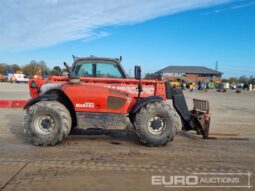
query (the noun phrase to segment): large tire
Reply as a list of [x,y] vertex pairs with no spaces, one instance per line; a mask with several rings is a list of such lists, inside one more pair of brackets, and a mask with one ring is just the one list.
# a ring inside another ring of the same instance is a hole
[[176,134],[176,129],[178,125],[178,117],[175,111],[168,105],[162,102],[154,102],[148,104],[140,109],[136,114],[133,125],[134,125],[135,131],[138,138],[140,142],[148,146],[163,146],[167,144],[168,142],[173,140]]
[[24,131],[28,137],[30,141],[31,141],[36,145],[48,146],[49,145],[54,145],[58,143],[68,136],[69,132],[70,133],[72,121],[70,114],[66,107],[62,104],[56,101],[42,101],[33,105],[27,109],[25,118]]

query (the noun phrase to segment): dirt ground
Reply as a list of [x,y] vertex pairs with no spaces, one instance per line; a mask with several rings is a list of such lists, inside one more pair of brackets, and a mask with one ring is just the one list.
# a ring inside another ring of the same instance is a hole
[[[140,145],[131,133],[125,130],[111,131],[113,132],[74,130],[67,140],[56,146],[50,147],[37,147],[28,142],[23,133],[23,120],[24,112],[20,109],[0,109],[0,190],[100,190],[105,191],[112,190],[205,190],[204,188],[167,188],[162,185],[151,185],[152,176],[186,176],[194,173],[255,173],[255,92],[244,92],[237,94],[232,91],[225,93],[219,93],[213,90],[207,93],[201,92],[185,92],[189,107],[192,108],[192,98],[200,98],[209,100],[212,114],[211,139],[205,140],[191,132],[185,133],[179,131],[174,141],[162,148],[153,148]],[[28,99],[27,84],[14,84],[0,83],[0,99]],[[254,176],[251,174],[250,190],[255,190],[254,183]],[[222,190],[245,190],[249,188],[223,188]],[[247,176],[242,174],[240,180],[246,182]],[[213,187],[206,190],[221,190],[222,188]]]

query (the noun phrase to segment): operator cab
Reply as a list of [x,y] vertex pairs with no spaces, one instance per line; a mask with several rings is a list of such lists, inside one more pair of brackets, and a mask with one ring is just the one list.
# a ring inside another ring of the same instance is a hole
[[78,77],[82,77],[101,78],[117,78],[124,79],[128,78],[128,77],[120,63],[122,58],[118,59],[101,58],[92,56],[90,57],[80,58],[74,57],[74,62],[72,66],[72,72]]

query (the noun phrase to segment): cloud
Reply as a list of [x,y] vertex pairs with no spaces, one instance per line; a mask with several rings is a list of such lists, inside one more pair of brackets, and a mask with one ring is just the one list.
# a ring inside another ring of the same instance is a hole
[[240,5],[235,5],[229,8],[232,9],[237,9],[244,8],[252,6],[255,6],[255,2],[247,2],[249,3],[238,4]]
[[228,11],[232,10],[245,8],[253,6],[255,6],[255,2],[252,2],[248,1],[248,2],[245,0],[236,0],[232,6],[229,6],[225,8],[220,9],[216,9],[210,12],[205,13],[204,15],[208,15],[215,14]]
[[0,49],[7,49],[11,50],[16,49],[29,49],[53,46],[57,44],[69,41],[81,39],[85,41],[108,35],[105,31],[100,31],[100,28],[107,26],[131,24],[135,24],[141,22],[154,18],[193,9],[207,7],[228,2],[232,0],[88,0],[42,0],[38,1],[32,0],[0,0]]

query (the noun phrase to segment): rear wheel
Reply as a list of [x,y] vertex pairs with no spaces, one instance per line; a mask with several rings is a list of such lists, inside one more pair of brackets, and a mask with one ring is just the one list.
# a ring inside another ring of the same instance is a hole
[[69,112],[64,105],[56,101],[42,101],[33,105],[27,109],[27,113],[25,119],[24,131],[30,140],[36,145],[44,145],[42,146],[54,145],[61,141],[68,136],[71,129],[72,120]]
[[154,102],[148,104],[140,109],[136,114],[133,125],[134,124],[136,135],[137,135],[139,140],[144,144],[150,146],[163,146],[167,144],[168,142],[173,140],[176,133],[176,129],[178,124],[178,120],[176,112],[168,105],[164,103],[160,102]]

